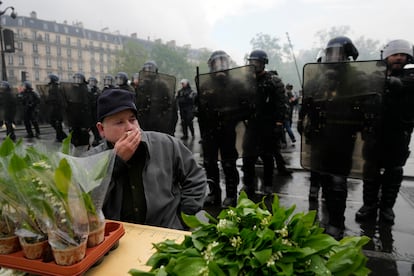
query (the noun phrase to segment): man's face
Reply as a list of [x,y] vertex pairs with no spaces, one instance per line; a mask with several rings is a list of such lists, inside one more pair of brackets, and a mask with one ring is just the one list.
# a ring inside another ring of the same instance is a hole
[[114,144],[129,131],[139,130],[140,128],[138,121],[135,114],[132,110],[128,109],[129,110],[124,110],[114,114],[108,116],[104,118],[102,122],[98,122],[97,125],[100,135],[108,141]]
[[258,73],[262,72],[264,69],[264,63],[262,61],[253,59],[250,59],[249,61],[249,65],[253,65],[255,68],[255,72]]
[[405,65],[407,64],[408,60],[407,56],[406,54],[398,53],[397,54],[391,55],[387,58],[387,64],[390,71],[397,71],[402,70]]

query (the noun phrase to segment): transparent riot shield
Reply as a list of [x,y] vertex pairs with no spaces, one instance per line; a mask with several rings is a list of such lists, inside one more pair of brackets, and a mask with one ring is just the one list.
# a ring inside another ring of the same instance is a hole
[[49,88],[48,89],[48,84],[37,84],[36,86],[36,90],[39,94],[40,98],[39,110],[39,114],[38,119],[39,123],[49,123],[49,119],[50,109],[46,102],[46,100],[48,96]]
[[380,108],[385,82],[385,74],[386,68],[384,63],[380,61],[362,61],[360,62],[326,63],[312,63],[304,65],[303,74],[303,100],[300,114],[303,128],[301,143],[301,164],[303,168],[319,172],[357,178],[362,178],[364,163],[363,149],[366,142],[376,138],[380,119]]
[[173,76],[161,73],[146,72],[142,71],[139,74],[139,81],[136,98],[136,103],[138,111],[138,120],[142,129],[147,130],[157,131],[173,135],[178,118],[176,105],[175,102],[175,94],[176,78]]
[[254,66],[249,65],[218,72],[202,74],[197,75],[195,81],[197,86],[198,94],[196,103],[198,111],[198,122],[202,128],[205,135],[208,135],[209,131],[214,131],[224,124],[234,124],[237,132],[236,141],[236,147],[240,157],[242,153],[242,143],[244,132],[244,121],[250,118],[254,111],[254,106],[256,94],[256,78]]
[[88,95],[88,89],[86,85],[80,85],[75,83],[65,82],[61,82],[60,85],[62,91],[64,103],[64,119],[65,123],[71,128],[90,128],[93,122],[92,118],[91,107]]

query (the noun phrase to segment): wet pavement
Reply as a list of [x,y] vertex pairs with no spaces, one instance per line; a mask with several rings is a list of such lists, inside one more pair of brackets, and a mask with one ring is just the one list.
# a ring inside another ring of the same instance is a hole
[[[390,227],[373,222],[365,225],[360,224],[355,221],[355,214],[362,205],[362,181],[357,179],[348,179],[348,193],[346,215],[346,226],[345,235],[365,235],[371,238],[371,242],[365,247],[364,252],[369,259],[367,266],[373,271],[370,275],[391,276],[395,275],[406,276],[414,276],[414,160],[414,156],[410,156],[404,169],[404,179],[394,209],[396,215],[395,224]],[[318,215],[322,227],[327,218],[323,199],[319,199],[318,203],[310,204],[308,200],[309,182],[309,172],[300,167],[300,142],[293,147],[288,138],[288,145],[282,152],[288,167],[294,171],[291,176],[278,176],[276,168],[273,184],[273,190],[280,199],[280,204],[287,207],[296,205],[296,212],[306,212],[312,209],[318,210]],[[198,128],[195,120],[196,135],[184,141],[202,165],[202,154]],[[44,124],[41,129],[41,140],[48,141],[54,141],[54,131]],[[262,179],[262,167],[259,163],[256,167],[259,187]],[[217,207],[206,207],[207,211],[214,215],[221,210]],[[25,135],[23,128],[18,126],[16,133],[19,138]],[[181,127],[178,123],[176,131],[177,138],[182,136]],[[238,159],[238,166],[242,180],[241,159]],[[294,125],[293,129],[298,141],[299,136]],[[255,200],[259,200],[263,195],[257,194]],[[0,137],[4,136],[3,128],[0,132]],[[413,141],[410,149],[414,149]],[[28,143],[34,141],[25,139]],[[220,184],[224,189],[224,183]],[[240,182],[239,188],[243,187]]]

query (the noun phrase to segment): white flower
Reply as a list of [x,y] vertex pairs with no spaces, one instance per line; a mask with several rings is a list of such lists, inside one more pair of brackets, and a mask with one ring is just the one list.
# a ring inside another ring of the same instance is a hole
[[242,241],[240,237],[241,236],[236,236],[238,237],[234,237],[230,238],[230,242],[232,247],[238,248],[242,243]]

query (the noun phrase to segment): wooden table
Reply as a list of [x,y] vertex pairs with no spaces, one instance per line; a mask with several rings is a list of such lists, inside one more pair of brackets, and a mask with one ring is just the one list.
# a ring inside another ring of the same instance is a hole
[[171,229],[135,224],[127,223],[123,223],[125,234],[119,241],[119,247],[114,250],[110,251],[108,255],[104,257],[103,261],[98,265],[89,269],[85,275],[129,275],[128,271],[133,268],[148,271],[150,268],[144,264],[155,251],[152,244],[160,242],[167,239],[174,240],[178,243],[183,241],[185,235],[189,235],[191,233],[189,232]]

